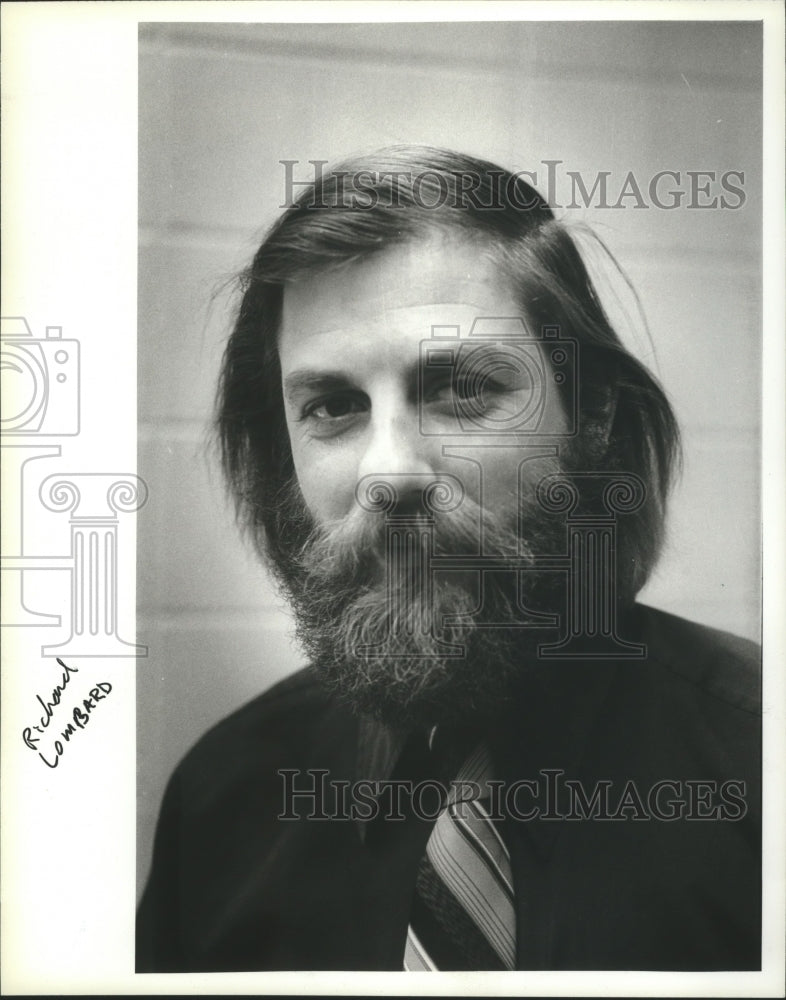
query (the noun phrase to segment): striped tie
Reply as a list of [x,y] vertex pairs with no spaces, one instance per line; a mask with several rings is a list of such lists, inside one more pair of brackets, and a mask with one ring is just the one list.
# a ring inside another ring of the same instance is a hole
[[[419,867],[404,955],[404,970],[409,971],[467,970],[509,970],[515,968],[515,915],[512,877],[509,853],[484,804],[489,792],[483,787],[492,774],[490,757],[484,744],[480,744],[465,762],[453,784],[444,809],[438,816]],[[461,783],[475,783],[462,790]]]

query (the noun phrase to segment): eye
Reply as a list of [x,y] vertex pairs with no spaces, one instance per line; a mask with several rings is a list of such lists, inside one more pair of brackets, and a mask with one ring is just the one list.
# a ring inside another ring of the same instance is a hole
[[368,410],[368,400],[361,394],[346,392],[336,392],[312,401],[304,406],[300,419],[310,424],[310,432],[315,436],[329,436],[339,433],[353,425],[358,417]]
[[453,395],[459,400],[481,399],[485,394],[493,393],[502,389],[500,385],[492,379],[486,378],[467,378],[463,377],[456,380],[452,388]]
[[335,396],[325,401],[309,407],[306,415],[319,420],[338,418],[343,417],[353,412],[359,412],[361,408],[358,404],[356,400],[348,396]]
[[532,391],[532,382],[517,372],[515,379],[504,377],[505,373],[496,372],[492,374],[484,373],[458,377],[432,386],[426,397],[425,401],[439,404],[458,405],[469,402],[478,402],[488,404],[494,401],[500,402],[507,397]]

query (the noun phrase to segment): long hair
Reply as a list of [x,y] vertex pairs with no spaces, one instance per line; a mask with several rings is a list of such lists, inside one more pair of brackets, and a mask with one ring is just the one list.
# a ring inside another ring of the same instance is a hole
[[295,476],[284,412],[277,342],[285,283],[300,277],[338,268],[395,245],[415,241],[437,228],[462,234],[495,260],[516,291],[522,312],[536,329],[552,324],[579,343],[578,386],[578,449],[586,469],[630,471],[645,481],[647,500],[641,508],[625,517],[618,527],[618,593],[631,601],[651,573],[662,543],[666,500],[679,455],[679,432],[673,411],[658,381],[624,346],[608,318],[572,236],[537,191],[518,176],[491,163],[450,151],[426,147],[393,147],[345,162],[314,178],[268,231],[249,268],[240,277],[241,300],[234,327],[226,345],[216,401],[216,428],[223,469],[241,523],[274,571],[302,539],[303,527],[291,504]]

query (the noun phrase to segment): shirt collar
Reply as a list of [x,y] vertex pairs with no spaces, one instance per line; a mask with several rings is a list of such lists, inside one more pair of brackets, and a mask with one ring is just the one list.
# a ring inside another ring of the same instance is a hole
[[[413,739],[413,732],[391,726],[365,715],[359,720],[355,776],[358,781],[367,781],[372,783],[369,793],[374,799],[379,799],[382,793],[382,786],[373,787],[378,783],[384,783],[393,777],[402,754],[409,741]],[[355,821],[357,832],[362,843],[366,843],[367,831],[372,819],[359,816]],[[427,746],[425,739],[422,745]]]
[[362,716],[359,725],[356,770],[356,778],[374,782],[385,781],[391,777],[410,734],[405,730],[391,727],[368,716]]
[[[499,723],[489,730],[487,741],[498,777],[509,782],[536,777],[542,769],[557,768],[570,774],[581,764],[591,733],[592,726],[605,698],[616,666],[607,662],[591,661],[553,661],[541,663],[525,674],[510,702],[500,714]],[[356,779],[372,782],[384,782],[394,777],[405,747],[413,740],[421,740],[424,752],[428,753],[430,733],[418,733],[390,726],[369,716],[362,716],[359,722],[356,762]],[[562,823],[531,822],[517,825],[526,827],[526,832],[542,851],[549,851]],[[364,842],[368,820],[357,819],[360,837]]]

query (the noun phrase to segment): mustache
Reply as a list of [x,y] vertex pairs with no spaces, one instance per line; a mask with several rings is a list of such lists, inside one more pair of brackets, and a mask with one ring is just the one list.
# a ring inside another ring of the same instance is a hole
[[[344,518],[319,523],[310,515],[296,483],[281,498],[281,519],[290,526],[285,559],[279,564],[280,576],[295,613],[297,638],[328,690],[352,709],[406,727],[473,718],[499,704],[513,678],[534,655],[534,637],[517,627],[530,610],[550,612],[554,601],[553,584],[534,568],[536,553],[553,552],[563,528],[545,515],[534,496],[520,498],[504,515],[493,513],[466,494],[454,510],[426,514],[417,496],[396,507],[395,513],[366,510],[357,503]],[[470,557],[455,568],[446,563],[429,567],[428,555]],[[492,556],[496,570],[484,574],[471,557]],[[517,571],[531,564],[533,572],[496,572],[507,557]]]
[[519,561],[531,556],[531,551],[516,529],[466,495],[460,506],[449,512],[429,515],[416,511],[407,517],[406,524],[391,531],[385,515],[355,507],[346,518],[313,526],[296,559],[297,567],[311,579],[323,583],[352,580],[356,586],[378,583],[392,556],[402,572],[421,560],[423,553],[417,551],[418,546],[428,545],[431,555],[460,555],[472,557],[482,554]]

